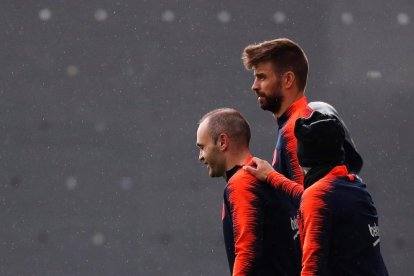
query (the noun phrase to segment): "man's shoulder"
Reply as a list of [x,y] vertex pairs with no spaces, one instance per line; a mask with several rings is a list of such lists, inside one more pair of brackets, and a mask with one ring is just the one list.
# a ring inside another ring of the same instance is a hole
[[326,176],[325,176],[304,190],[303,197],[321,197],[322,195],[326,195],[333,191],[335,181],[337,180],[336,177]]
[[258,181],[254,176],[244,169],[240,168],[229,180],[227,186],[232,188],[243,189],[247,187],[252,187],[257,186]]
[[338,116],[338,113],[334,107],[328,103],[320,101],[315,101],[313,102],[309,102],[308,104],[308,108],[309,108],[313,111],[317,111],[323,114],[329,115],[333,115]]
[[294,112],[291,113],[284,128],[285,131],[289,130],[293,131],[294,126],[297,119],[301,117],[306,117],[310,116],[313,111],[314,111],[312,107],[307,104],[307,102],[303,102],[305,103],[301,105],[296,108]]
[[323,195],[329,195],[333,196],[339,192],[341,187],[350,187],[355,186],[355,183],[360,182],[355,177],[347,174],[331,175],[329,174],[319,180],[309,187],[304,191],[304,195],[312,197],[314,196],[319,197]]
[[246,170],[242,168],[241,168],[230,178],[229,183],[249,183],[256,182],[257,180],[253,175]]

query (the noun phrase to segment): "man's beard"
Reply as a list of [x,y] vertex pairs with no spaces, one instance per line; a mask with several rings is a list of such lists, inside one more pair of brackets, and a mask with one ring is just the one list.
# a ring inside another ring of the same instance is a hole
[[262,96],[265,100],[259,104],[263,110],[271,111],[270,112],[274,113],[278,113],[281,107],[281,105],[283,98],[281,95],[273,95],[271,96]]
[[274,90],[272,95],[265,95],[264,93],[258,92],[258,95],[263,98],[264,98],[264,101],[260,101],[260,105],[263,110],[265,110],[269,111],[273,113],[277,113],[280,111],[283,99],[283,97],[281,91],[281,84],[279,81],[276,86],[276,89]]

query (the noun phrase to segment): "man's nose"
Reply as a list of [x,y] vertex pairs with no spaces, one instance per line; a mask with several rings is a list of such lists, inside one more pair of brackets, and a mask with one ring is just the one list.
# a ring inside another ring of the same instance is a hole
[[252,85],[251,90],[255,91],[255,92],[259,90],[258,83],[256,79],[255,79]]
[[203,161],[204,159],[204,158],[201,150],[199,153],[199,161]]

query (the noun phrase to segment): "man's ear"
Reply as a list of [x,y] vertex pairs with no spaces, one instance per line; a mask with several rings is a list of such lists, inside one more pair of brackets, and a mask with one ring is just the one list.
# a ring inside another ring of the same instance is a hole
[[296,77],[295,75],[292,71],[288,71],[284,73],[282,83],[284,87],[288,89],[292,88],[296,81]]
[[225,151],[229,146],[229,142],[230,142],[229,136],[225,133],[221,133],[218,138],[217,141],[217,145],[221,151]]

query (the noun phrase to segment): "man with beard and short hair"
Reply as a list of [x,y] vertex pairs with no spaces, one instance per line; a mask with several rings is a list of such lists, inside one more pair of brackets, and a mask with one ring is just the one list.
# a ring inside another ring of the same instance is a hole
[[276,171],[280,172],[288,178],[298,183],[303,183],[303,176],[301,172],[296,154],[296,139],[293,133],[294,123],[300,117],[304,117],[308,116],[315,110],[325,114],[332,115],[339,119],[345,130],[345,163],[350,171],[357,174],[362,168],[362,159],[356,149],[348,130],[336,111],[333,107],[326,103],[318,102],[308,103],[305,94],[305,90],[308,73],[308,60],[303,50],[298,44],[287,38],[280,38],[256,44],[250,45],[245,48],[242,55],[243,63],[246,69],[253,70],[254,78],[252,89],[257,97],[260,106],[263,110],[270,111],[277,120],[278,126],[278,135],[272,164]]
[[241,168],[253,159],[249,150],[250,128],[247,122],[240,113],[233,109],[224,108],[214,110],[208,113],[200,120],[197,132],[197,145],[199,149],[199,160],[207,166],[208,172],[211,177],[224,177],[227,182],[224,192],[224,199],[222,213],[223,232],[230,271],[232,275],[258,275],[262,276],[271,275],[300,275],[300,248],[297,224],[289,218],[295,218],[296,210],[288,195],[260,182],[253,176]]
[[[245,68],[253,71],[254,77],[252,89],[257,97],[259,105],[263,110],[270,111],[277,120],[278,128],[278,133],[276,145],[274,152],[272,165],[275,170],[291,180],[303,186],[304,178],[297,157],[297,141],[294,135],[294,129],[295,121],[301,117],[308,117],[314,110],[336,117],[341,123],[345,132],[344,148],[345,152],[345,164],[351,173],[358,173],[362,167],[362,159],[357,151],[348,131],[345,125],[334,108],[327,103],[319,102],[308,103],[305,95],[305,91],[308,73],[308,60],[303,50],[298,44],[287,38],[280,38],[248,46],[243,50],[242,58]],[[292,239],[297,242],[298,253],[289,255],[291,262],[297,264],[301,258],[297,226],[296,231],[288,235],[284,239]],[[296,213],[287,213],[285,209],[274,209],[280,214],[285,213],[292,225],[297,225]],[[297,210],[299,203],[300,197],[292,197],[290,200]],[[274,183],[269,183],[274,187]]]

